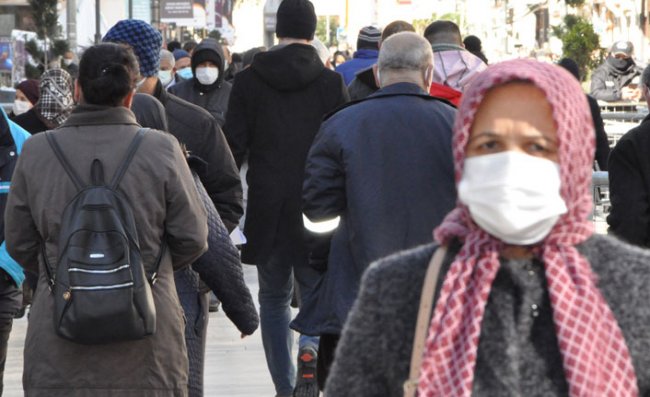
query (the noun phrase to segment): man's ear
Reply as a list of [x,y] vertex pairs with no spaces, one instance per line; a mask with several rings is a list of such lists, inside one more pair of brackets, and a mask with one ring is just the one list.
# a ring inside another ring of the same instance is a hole
[[372,67],[373,73],[375,80],[376,86],[381,88],[381,83],[380,74],[378,69],[378,65],[375,63]]
[[135,93],[136,93],[135,90],[131,90],[123,100],[122,105],[123,106],[129,109],[130,109],[132,104]]

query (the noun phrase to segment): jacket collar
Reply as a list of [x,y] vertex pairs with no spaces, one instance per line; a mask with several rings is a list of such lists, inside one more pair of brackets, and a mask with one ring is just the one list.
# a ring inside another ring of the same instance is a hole
[[131,110],[122,106],[115,107],[91,105],[78,105],[68,119],[64,122],[63,126],[105,125],[106,124],[127,124],[138,125],[135,116]]
[[370,96],[374,97],[389,96],[404,94],[411,95],[423,95],[428,96],[429,94],[416,84],[403,82],[389,85],[380,89]]
[[379,51],[378,50],[370,49],[359,49],[354,53],[353,58],[356,59],[374,59],[378,58]]

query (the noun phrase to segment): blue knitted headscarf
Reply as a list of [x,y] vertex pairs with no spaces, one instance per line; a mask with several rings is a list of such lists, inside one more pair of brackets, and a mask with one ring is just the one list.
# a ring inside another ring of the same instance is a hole
[[106,42],[121,43],[128,44],[133,50],[138,59],[141,75],[144,77],[149,77],[156,76],[159,68],[160,55],[160,51],[162,47],[162,36],[156,29],[149,24],[141,20],[131,20],[121,20],[116,24],[107,32],[102,41]]

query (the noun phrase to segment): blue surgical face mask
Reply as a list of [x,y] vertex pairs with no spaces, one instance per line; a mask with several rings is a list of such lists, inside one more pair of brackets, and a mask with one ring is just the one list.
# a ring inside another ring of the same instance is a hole
[[179,70],[175,73],[178,75],[182,78],[186,80],[192,79],[193,75],[191,67],[186,67],[184,68]]

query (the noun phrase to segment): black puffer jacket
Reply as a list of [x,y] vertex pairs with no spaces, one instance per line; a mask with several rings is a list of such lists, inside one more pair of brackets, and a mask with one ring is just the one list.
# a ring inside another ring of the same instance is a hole
[[221,45],[212,39],[205,39],[196,47],[193,53],[191,66],[194,76],[196,72],[197,65],[201,62],[208,60],[216,64],[219,70],[219,75],[216,81],[211,85],[204,85],[199,82],[196,77],[189,80],[183,81],[169,88],[169,92],[208,111],[217,121],[221,128],[224,124],[232,85],[224,80],[225,76],[224,70],[225,66],[224,55]]
[[229,231],[238,225],[240,219],[243,214],[243,195],[239,172],[222,131],[215,119],[205,110],[165,91],[159,80],[153,96],[161,102],[165,108],[170,132],[183,144],[189,152],[207,162],[206,172],[200,172],[199,176],[222,219]]
[[[245,335],[250,335],[256,330],[259,324],[259,317],[250,292],[244,280],[242,267],[238,250],[233,244],[223,223],[197,175],[193,172],[198,193],[206,209],[208,217],[208,251],[192,264],[192,268],[199,274],[200,278],[215,294],[221,302],[225,313],[237,328]],[[197,278],[197,290],[199,289]]]

